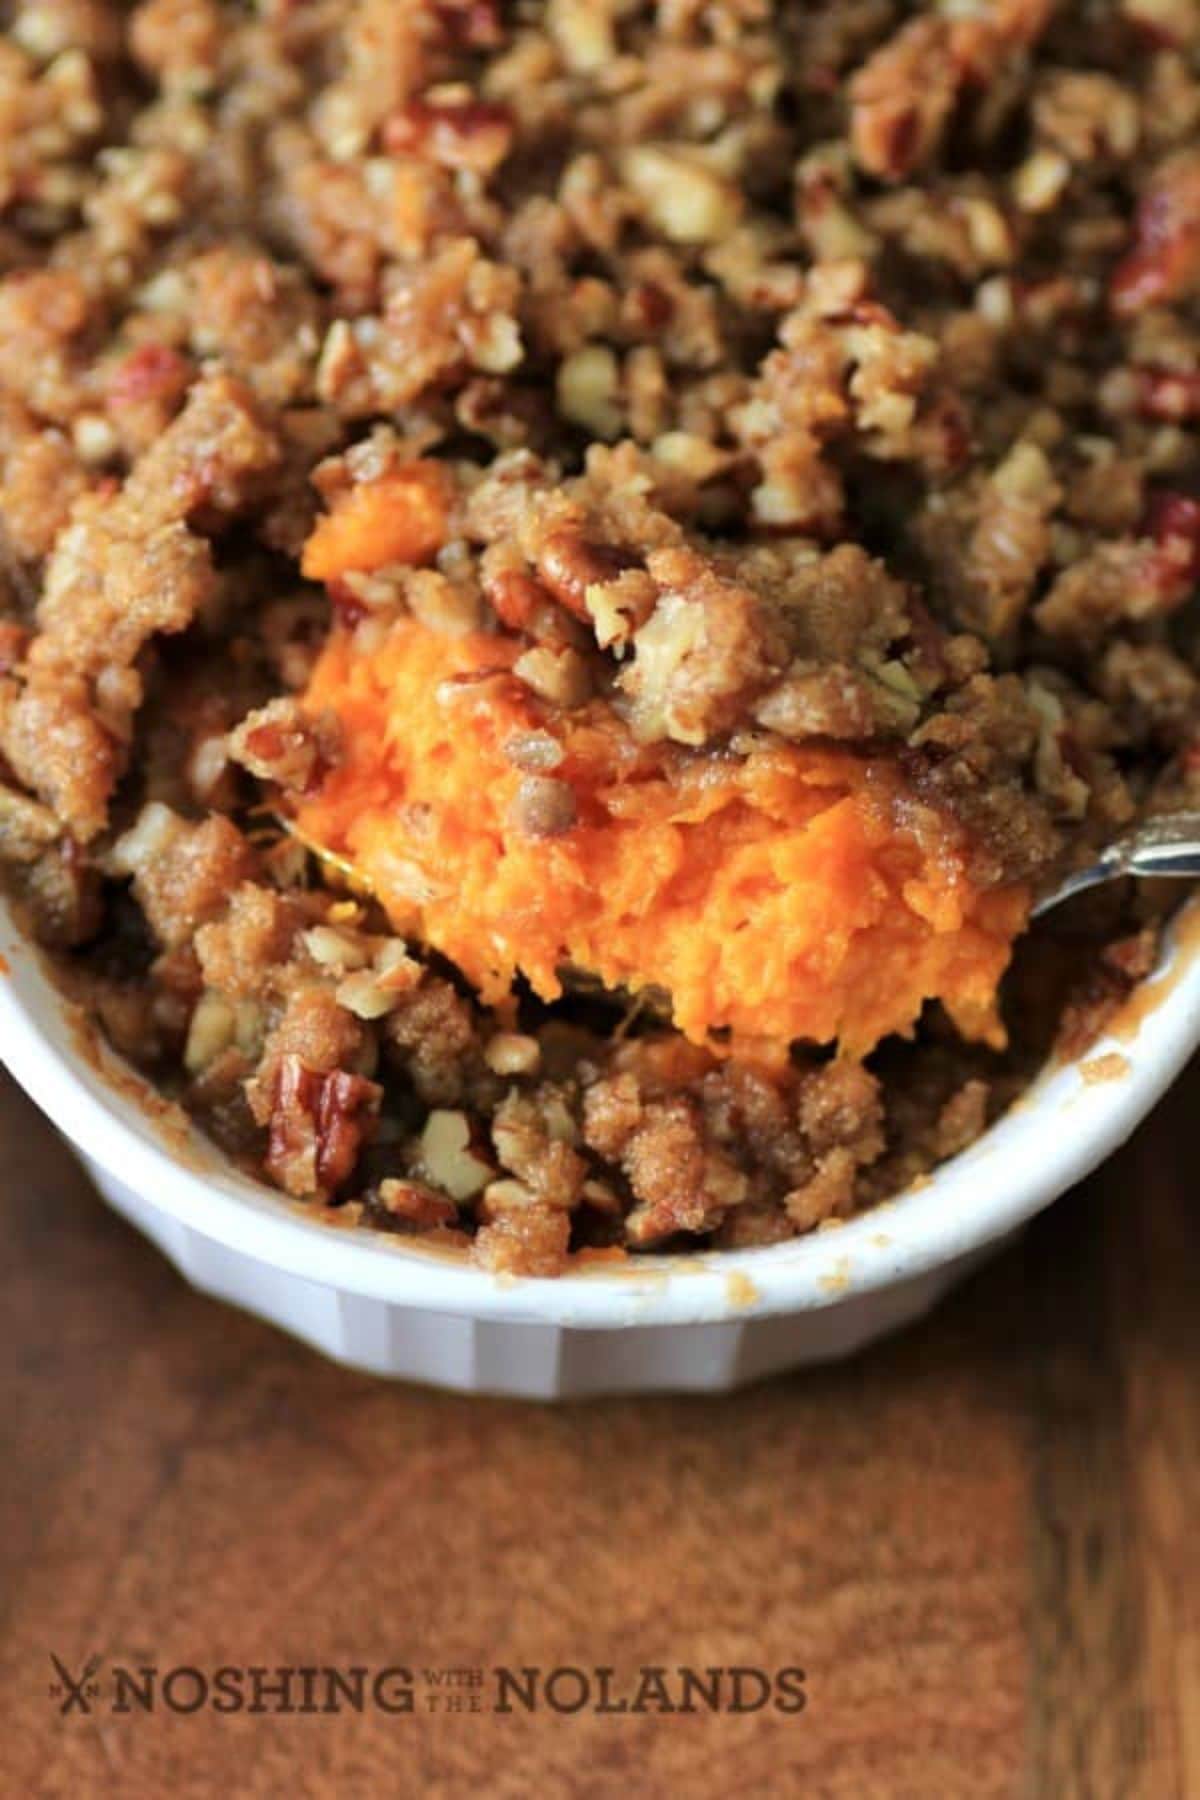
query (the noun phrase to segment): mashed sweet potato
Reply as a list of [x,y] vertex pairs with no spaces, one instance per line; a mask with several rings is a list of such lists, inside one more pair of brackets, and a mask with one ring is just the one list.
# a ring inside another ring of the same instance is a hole
[[967,879],[955,831],[912,803],[892,763],[818,745],[770,745],[744,756],[696,754],[660,743],[639,746],[606,700],[566,713],[547,707],[510,673],[521,643],[507,635],[442,636],[412,619],[400,619],[381,648],[357,654],[352,632],[332,635],[306,696],[309,709],[336,712],[344,737],[342,762],[300,809],[297,824],[307,838],[351,860],[401,931],[411,931],[452,960],[490,1004],[505,996],[518,972],[544,1000],[559,996],[564,968],[585,969],[610,987],[667,989],[678,1027],[693,1041],[727,1028],[739,1039],[832,1041],[860,1055],[888,1033],[909,1031],[927,998],[940,999],[964,1035],[1001,1042],[994,994],[1029,902],[1020,886],[979,893]]
[[347,491],[337,497],[331,510],[319,519],[303,550],[302,573],[313,580],[331,579],[348,567],[366,572],[394,562],[420,563],[439,549],[445,537],[447,480],[439,466],[428,461],[419,461],[403,467],[380,481]]

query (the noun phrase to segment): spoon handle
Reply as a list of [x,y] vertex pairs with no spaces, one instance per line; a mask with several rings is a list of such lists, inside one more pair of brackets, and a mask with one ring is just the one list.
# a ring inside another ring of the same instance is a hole
[[1032,916],[1037,917],[1068,898],[1108,881],[1124,876],[1169,877],[1184,879],[1200,879],[1200,812],[1188,811],[1156,816],[1108,846],[1094,864],[1073,873],[1035,905]]

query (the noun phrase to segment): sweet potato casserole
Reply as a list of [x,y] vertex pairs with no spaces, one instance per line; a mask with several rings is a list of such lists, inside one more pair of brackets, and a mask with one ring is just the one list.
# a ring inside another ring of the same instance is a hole
[[1200,7],[1195,0],[512,0],[11,0],[0,53],[0,856],[31,929],[100,1030],[249,1169],[343,1221],[464,1246],[489,1269],[550,1275],[574,1255],[772,1243],[824,1226],[898,1191],[978,1135],[1066,1030],[1077,1041],[1154,961],[1157,897],[1124,891],[1078,900],[1050,930],[1025,931],[1037,891],[1143,814],[1200,801]]

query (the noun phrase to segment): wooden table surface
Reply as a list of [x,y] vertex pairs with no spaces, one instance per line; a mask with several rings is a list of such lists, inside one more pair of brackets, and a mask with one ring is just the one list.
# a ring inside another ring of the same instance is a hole
[[[847,1796],[1169,1796],[1200,1793],[1200,1204],[1200,1067],[1123,1152],[921,1326],[837,1369],[776,1380],[732,1397],[595,1402],[555,1408],[439,1395],[346,1373],[269,1329],[192,1293],[165,1262],[98,1201],[66,1152],[11,1086],[0,1086],[0,1180],[7,1246],[0,1283],[8,1346],[0,1373],[0,1693],[3,1697],[2,1791],[21,1795],[703,1795],[736,1792]],[[132,1666],[354,1665],[411,1667],[613,1665],[622,1681],[644,1665],[804,1667],[808,1706],[799,1714],[432,1712],[307,1715],[83,1711],[50,1694],[53,1651],[74,1680],[90,1654]]]

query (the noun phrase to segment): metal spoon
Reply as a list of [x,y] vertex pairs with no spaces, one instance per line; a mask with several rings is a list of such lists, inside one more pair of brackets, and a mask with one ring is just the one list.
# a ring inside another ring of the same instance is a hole
[[1200,812],[1188,811],[1156,816],[1110,844],[1093,864],[1071,873],[1035,903],[1032,916],[1036,918],[1071,897],[1093,887],[1126,876],[1160,877],[1200,880]]

